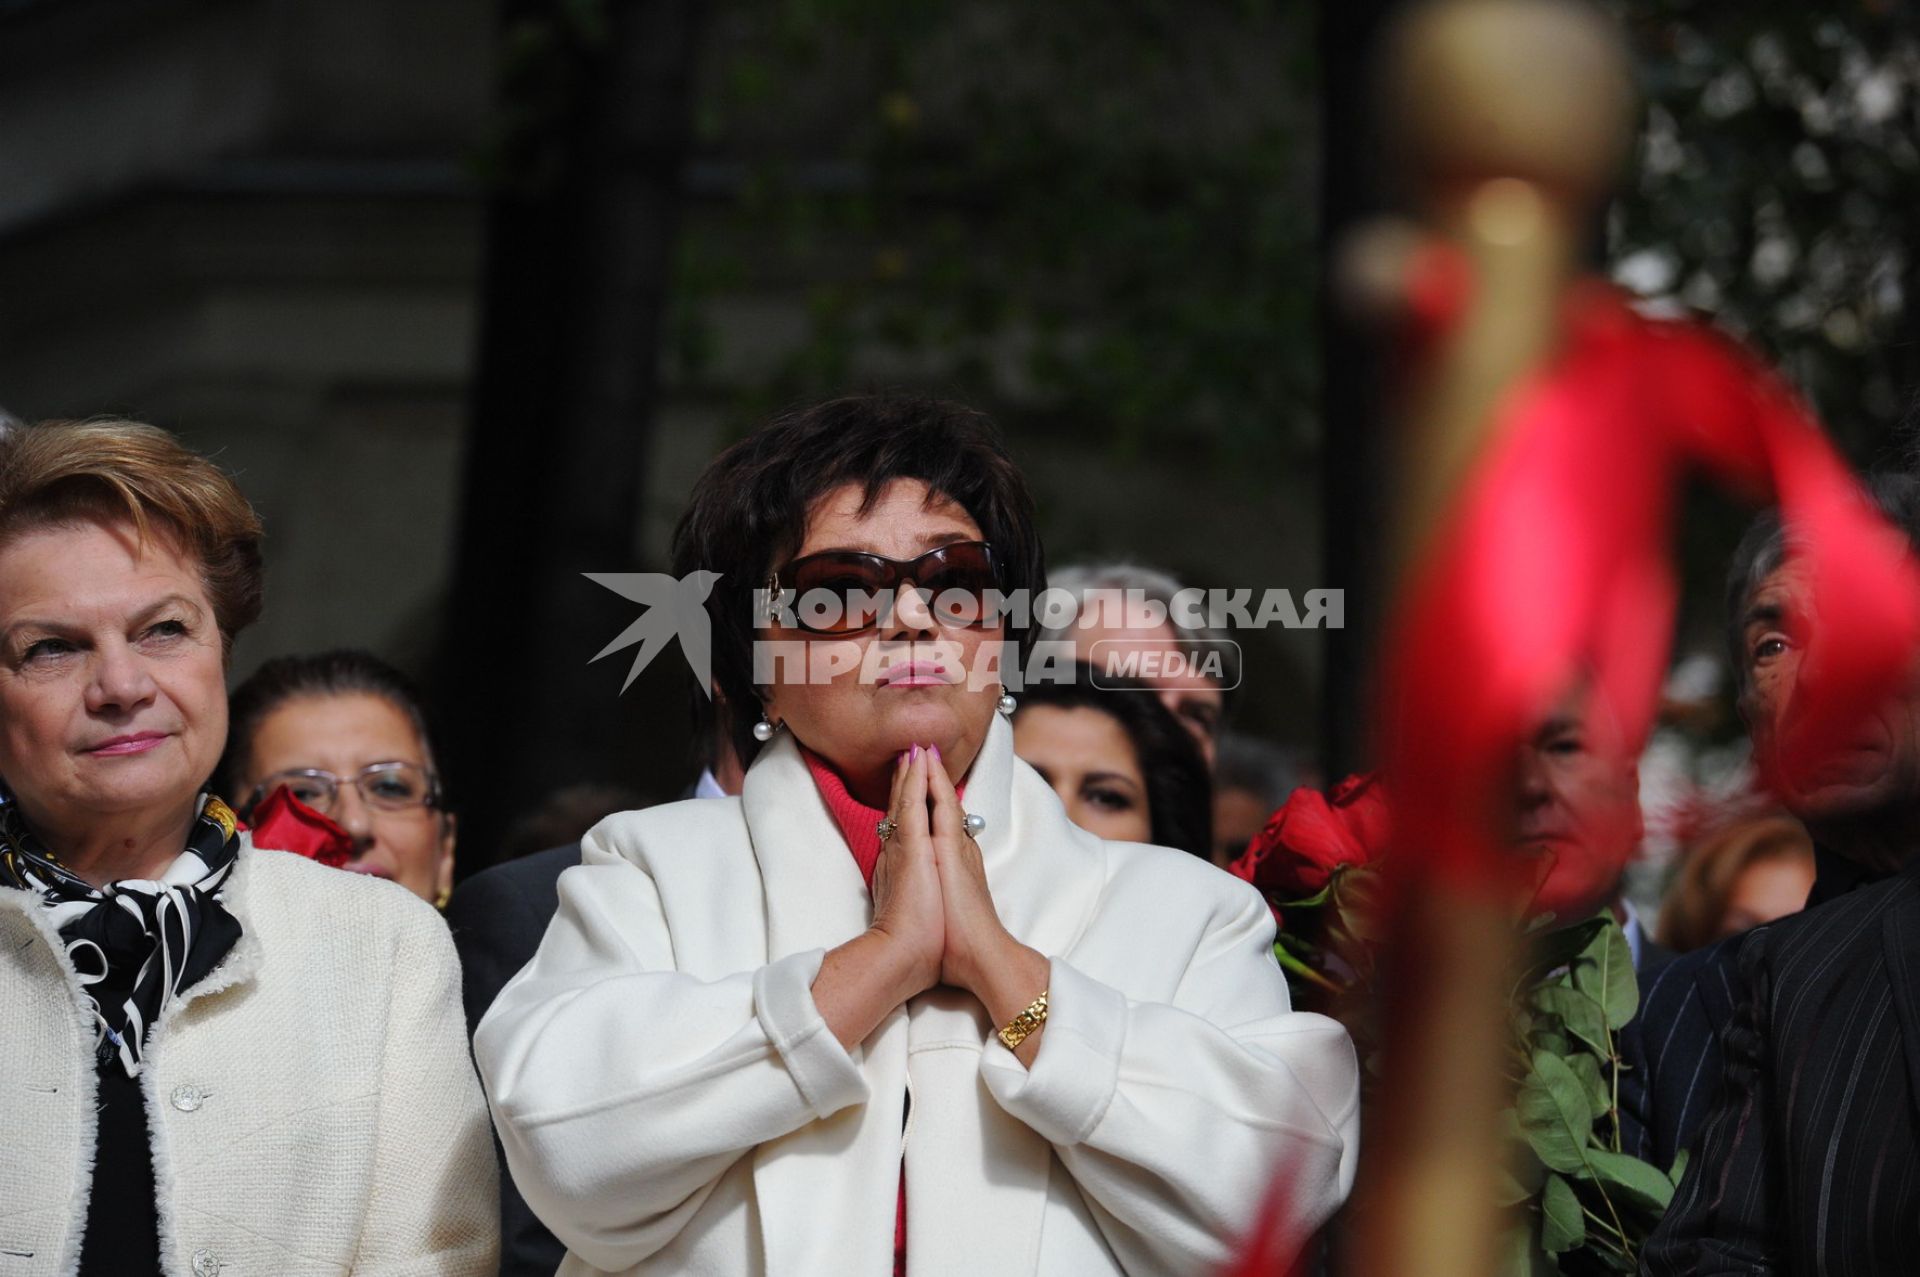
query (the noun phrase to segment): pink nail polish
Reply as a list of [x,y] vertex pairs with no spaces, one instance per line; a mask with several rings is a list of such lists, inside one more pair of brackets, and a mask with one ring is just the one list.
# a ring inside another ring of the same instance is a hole
[[938,746],[936,744],[930,747],[931,752],[934,758],[937,760],[941,759],[941,754]]
[[922,751],[920,746],[917,743],[912,746],[912,759],[917,762]]

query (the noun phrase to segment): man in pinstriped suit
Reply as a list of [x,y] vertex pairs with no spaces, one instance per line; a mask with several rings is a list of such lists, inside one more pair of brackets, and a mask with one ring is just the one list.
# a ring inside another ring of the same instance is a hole
[[1642,1272],[1656,1277],[1732,1274],[1815,1273],[1864,1277],[1920,1271],[1920,913],[1920,866],[1910,865],[1897,876],[1828,904],[1756,930],[1740,952],[1735,980],[1741,1003],[1724,1037],[1726,1089],[1668,1214],[1643,1252]]
[[[1627,1066],[1620,1075],[1622,1131],[1628,1152],[1663,1168],[1671,1165],[1678,1151],[1695,1143],[1720,1094],[1723,1072],[1719,1041],[1734,1012],[1736,963],[1746,934],[1641,969],[1641,1011],[1621,1036],[1620,1051]],[[1911,761],[1899,761],[1890,748],[1874,747],[1858,757],[1872,772],[1879,758],[1878,779],[1850,797],[1844,792],[1828,795],[1828,812],[1803,805],[1795,812],[1807,822],[1816,840],[1817,875],[1808,908],[1839,898],[1859,886],[1882,880],[1903,863],[1909,850],[1920,847],[1919,779]],[[1743,713],[1765,738],[1768,707],[1777,713],[1782,697],[1756,701],[1766,661],[1768,691],[1781,691],[1781,674],[1797,671],[1797,653],[1790,654],[1775,625],[1793,619],[1780,612],[1785,541],[1777,518],[1767,515],[1755,521],[1732,558],[1726,592],[1726,637]],[[1903,474],[1875,477],[1870,488],[1882,512],[1920,546],[1920,481]],[[1892,723],[1915,718],[1913,704],[1890,705],[1879,735],[1883,746],[1912,733]]]
[[[1873,1274],[1920,1271],[1920,1010],[1915,990],[1920,971],[1920,828],[1920,696],[1910,692],[1864,725],[1852,751],[1784,799],[1814,834],[1821,862],[1810,910],[1677,961],[1652,981],[1641,1023],[1622,1047],[1631,1067],[1623,1085],[1623,1105],[1651,1117],[1640,1143],[1643,1157],[1688,1145],[1699,1122],[1708,1121],[1690,1171],[1642,1260],[1648,1274],[1817,1272]],[[1742,543],[1729,584],[1729,618],[1744,715],[1763,761],[1792,702],[1809,627],[1805,581],[1773,523],[1762,520]],[[1920,526],[1920,480],[1905,475],[1876,479],[1873,493],[1884,511],[1914,539]]]

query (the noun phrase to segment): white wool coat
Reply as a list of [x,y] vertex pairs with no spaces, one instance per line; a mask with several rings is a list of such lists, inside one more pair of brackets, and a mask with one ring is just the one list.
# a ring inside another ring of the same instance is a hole
[[897,1187],[904,1153],[910,1277],[1201,1273],[1228,1256],[1279,1165],[1291,1178],[1287,1210],[1304,1226],[1324,1221],[1349,1191],[1356,1153],[1358,1074],[1349,1037],[1330,1019],[1291,1011],[1267,907],[1250,886],[1180,851],[1104,841],[1072,825],[1046,782],[1012,755],[1010,727],[997,717],[965,790],[965,807],[987,820],[980,841],[993,901],[1010,932],[1051,959],[1050,1014],[1031,1072],[997,1041],[983,1009],[965,992],[937,987],[892,1013],[852,1052],[827,1030],[809,991],[825,953],[870,925],[870,895],[791,737],[781,736],[751,767],[741,799],[688,801],[608,818],[584,839],[583,864],[561,875],[559,910],[534,960],[500,994],[477,1031],[476,1052],[512,1175],[532,1207],[570,1249],[562,1277],[594,1273],[889,1277]]
[[[168,1005],[149,1034],[141,1077],[154,1157],[162,1260],[167,1277],[305,1277],[309,1275],[484,1277],[497,1269],[497,1173],[484,1104],[466,1047],[457,958],[446,926],[431,907],[395,885],[245,844],[222,897],[244,934],[213,972]],[[76,1272],[85,1225],[96,1134],[93,1023],[74,971],[39,899],[27,891],[0,889],[0,1086],[8,1091],[0,1170],[0,1275],[61,1275]]]

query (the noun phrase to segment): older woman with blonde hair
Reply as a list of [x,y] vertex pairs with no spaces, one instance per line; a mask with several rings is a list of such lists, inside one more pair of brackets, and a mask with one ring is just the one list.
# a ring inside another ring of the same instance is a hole
[[130,421],[98,421],[18,427],[0,436],[0,997],[0,1072],[15,1085],[0,1166],[0,1268],[37,1273],[489,1274],[495,1260],[494,1167],[482,1098],[465,1051],[453,944],[435,911],[397,887],[252,847],[228,806],[204,788],[227,738],[226,663],[233,640],[261,611],[260,522],[229,478],[159,429]]
[[1072,824],[1047,782],[1015,757],[1000,672],[1019,659],[1028,618],[999,615],[995,598],[1040,590],[1045,576],[1028,489],[989,424],[951,403],[860,397],[783,416],[716,459],[697,485],[676,536],[675,574],[720,573],[708,600],[715,680],[738,722],[748,769],[740,798],[680,803],[609,817],[583,840],[583,864],[561,875],[559,909],[536,957],[499,996],[475,1037],[509,1166],[528,1202],[571,1250],[562,1273],[1090,1275],[1204,1272],[1228,1256],[1278,1166],[1287,1167],[1286,1222],[1310,1230],[1343,1200],[1356,1156],[1357,1071],[1351,1042],[1332,1020],[1291,1011],[1266,903],[1247,885],[1183,851],[1103,839]]
[[1782,810],[1745,813],[1722,822],[1679,854],[1680,867],[1662,905],[1657,932],[1660,943],[1675,953],[1689,952],[1804,909],[1815,879],[1815,854],[1811,837],[1797,819]]

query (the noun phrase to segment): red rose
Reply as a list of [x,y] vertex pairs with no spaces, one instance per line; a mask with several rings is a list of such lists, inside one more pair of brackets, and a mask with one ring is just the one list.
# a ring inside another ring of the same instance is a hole
[[340,867],[353,857],[353,837],[346,830],[323,814],[298,801],[287,786],[281,784],[255,808],[251,825],[253,845],[265,849],[286,851],[312,859],[330,867]]
[[1254,884],[1270,897],[1285,902],[1309,898],[1323,890],[1336,869],[1368,865],[1384,853],[1388,835],[1387,803],[1372,773],[1343,779],[1327,796],[1306,787],[1295,791],[1255,838],[1244,855],[1229,866],[1230,872]]

